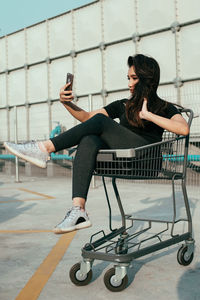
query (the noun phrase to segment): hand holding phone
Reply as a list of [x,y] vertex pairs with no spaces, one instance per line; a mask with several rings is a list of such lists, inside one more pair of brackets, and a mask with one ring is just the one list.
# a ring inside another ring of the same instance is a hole
[[70,73],[67,73],[66,82],[66,84],[70,84],[65,88],[65,91],[69,91],[72,90],[73,85],[73,81],[74,75]]
[[[60,102],[64,104],[69,105],[73,99],[74,98],[71,91],[72,91],[73,81],[73,76],[74,78],[73,74],[69,73],[67,73],[66,80],[66,85],[60,89]],[[67,88],[66,86],[67,84]]]

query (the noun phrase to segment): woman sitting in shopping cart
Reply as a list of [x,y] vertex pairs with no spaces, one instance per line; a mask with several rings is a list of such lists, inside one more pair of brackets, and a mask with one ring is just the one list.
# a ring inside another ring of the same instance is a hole
[[[82,123],[53,138],[40,142],[37,141],[20,144],[16,144],[8,142],[4,143],[5,148],[16,156],[36,165],[40,167],[45,168],[50,153],[77,146],[77,149],[73,165],[73,183],[72,198],[73,204],[71,209],[67,213],[62,222],[53,229],[54,233],[63,233],[92,226],[85,209],[85,206],[90,183],[95,167],[97,154],[100,149],[121,149],[134,148],[161,141],[163,132],[165,130],[181,135],[187,135],[189,131],[188,125],[176,107],[172,104],[160,98],[157,94],[157,90],[160,78],[160,69],[156,60],[150,57],[138,53],[137,55],[128,57],[128,85],[130,92],[130,98],[115,101],[102,108],[89,112],[80,108],[72,102],[73,98],[72,91],[65,91],[70,84],[69,83],[62,87],[60,91],[60,101],[71,115]],[[120,122],[113,121],[118,118]]]

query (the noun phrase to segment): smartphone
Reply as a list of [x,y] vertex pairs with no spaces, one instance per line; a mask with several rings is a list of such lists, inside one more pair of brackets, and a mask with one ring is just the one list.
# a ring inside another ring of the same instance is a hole
[[70,73],[67,73],[66,82],[66,83],[70,83],[70,84],[65,90],[65,91],[70,90],[72,90],[73,85],[73,81],[74,75]]

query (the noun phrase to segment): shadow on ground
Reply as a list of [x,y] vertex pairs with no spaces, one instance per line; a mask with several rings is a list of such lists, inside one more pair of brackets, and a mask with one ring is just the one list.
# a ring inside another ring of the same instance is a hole
[[186,270],[184,274],[180,277],[177,288],[178,296],[180,300],[190,300],[188,299],[195,300],[199,300],[200,298],[200,262],[199,262],[192,268]]

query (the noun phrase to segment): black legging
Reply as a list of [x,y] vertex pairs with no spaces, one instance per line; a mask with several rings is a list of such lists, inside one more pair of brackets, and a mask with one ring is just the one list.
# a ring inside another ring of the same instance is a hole
[[77,151],[73,165],[73,174],[72,197],[81,197],[86,199],[93,172],[95,168],[97,152],[101,149],[123,149],[139,147],[150,143],[149,141],[126,128],[122,126],[110,118],[102,114],[99,113],[88,120],[51,139],[51,140],[55,147],[55,152],[78,145]]

